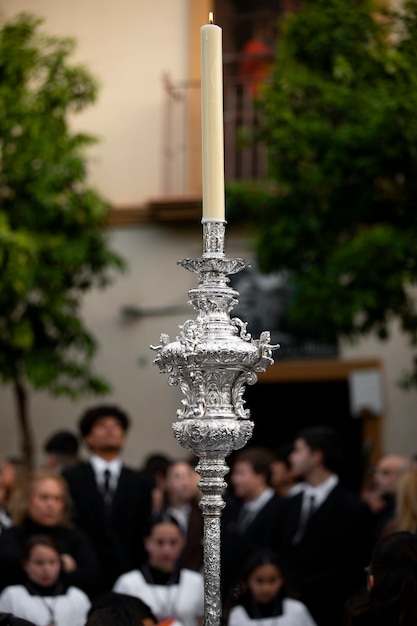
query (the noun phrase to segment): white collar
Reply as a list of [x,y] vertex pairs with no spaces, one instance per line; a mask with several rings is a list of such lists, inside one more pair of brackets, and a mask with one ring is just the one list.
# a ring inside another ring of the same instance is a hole
[[270,499],[274,495],[274,491],[272,488],[268,487],[255,499],[244,503],[243,507],[247,511],[256,512],[260,510]]
[[295,484],[288,490],[287,498],[288,497],[292,497],[304,491],[307,485],[307,483],[303,482],[299,482]]
[[303,491],[305,496],[314,496],[314,507],[315,509],[319,506],[326,500],[330,493],[336,486],[339,482],[339,477],[335,474],[331,474],[328,478],[318,485],[317,486],[313,486],[308,483],[303,483],[304,487]]
[[112,477],[117,479],[119,477],[122,467],[122,461],[119,456],[109,462],[95,454],[92,454],[90,458],[90,462],[96,476],[101,479],[105,470],[108,469],[110,472]]

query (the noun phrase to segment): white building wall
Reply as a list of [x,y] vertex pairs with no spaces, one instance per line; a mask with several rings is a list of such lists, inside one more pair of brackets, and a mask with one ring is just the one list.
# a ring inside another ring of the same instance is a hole
[[[179,332],[179,325],[188,319],[195,318],[195,312],[187,305],[189,289],[197,285],[197,276],[177,265],[177,261],[189,257],[200,257],[202,252],[201,226],[197,222],[194,227],[151,225],[144,225],[134,228],[115,228],[110,230],[111,246],[128,260],[131,269],[106,291],[93,291],[85,298],[84,317],[101,346],[96,360],[96,370],[112,382],[113,392],[103,400],[98,397],[76,401],[53,398],[45,393],[31,393],[30,407],[37,453],[37,461],[42,463],[41,445],[52,431],[62,428],[76,429],[78,418],[85,407],[102,401],[119,404],[131,415],[133,424],[126,446],[125,457],[130,463],[138,465],[149,452],[160,451],[168,453],[174,457],[188,454],[174,439],[171,426],[176,419],[176,412],[181,406],[182,395],[179,390],[168,385],[167,378],[153,362],[156,355],[149,345],[158,345],[161,332],[167,333],[173,341]],[[0,390],[1,419],[0,424],[0,456],[18,452],[19,444],[11,389],[3,386]],[[121,310],[126,305],[146,309],[150,308],[179,307],[185,309],[174,315],[148,315],[129,321],[124,320]],[[229,256],[247,256],[244,245],[234,236],[228,240],[226,249]]]
[[[124,456],[130,463],[139,464],[150,451],[161,451],[176,456],[186,454],[173,437],[171,426],[181,405],[181,393],[167,384],[167,375],[161,374],[153,362],[155,354],[148,346],[158,345],[161,332],[167,332],[173,341],[178,333],[178,327],[187,319],[196,317],[194,311],[187,306],[188,290],[196,286],[197,276],[176,265],[178,260],[201,255],[201,227],[198,223],[185,229],[182,225],[141,225],[134,228],[114,228],[109,232],[112,247],[128,260],[130,270],[105,291],[94,291],[86,297],[84,311],[85,320],[100,344],[95,368],[112,383],[113,391],[105,400],[123,406],[132,417],[133,425]],[[374,338],[367,338],[354,345],[343,342],[341,349],[341,359],[377,358],[382,362],[384,421],[382,428],[385,451],[410,455],[417,452],[417,391],[402,391],[398,383],[401,376],[411,365],[411,353],[406,340],[393,324],[392,337],[388,342],[381,343]],[[52,431],[64,427],[75,428],[79,416],[86,406],[102,401],[98,398],[82,399],[75,402],[65,399],[55,399],[45,393],[32,393],[31,398],[31,409],[38,460],[41,461],[40,449],[43,441]],[[18,438],[12,394],[10,388],[0,387],[1,420],[0,425],[0,458],[6,454],[18,453]],[[235,232],[231,231],[227,233],[227,255],[251,259],[251,253]],[[121,312],[125,305],[144,309],[145,316],[129,321],[125,320]],[[183,310],[174,315],[147,315],[145,310],[183,306]],[[279,366],[279,350],[275,357]]]
[[96,104],[75,117],[74,122],[76,128],[95,135],[102,140],[99,145],[91,149],[91,180],[110,201],[117,205],[139,204],[158,194],[161,188],[163,96],[162,77],[167,71],[173,80],[186,79],[188,46],[188,0],[119,0],[115,2],[107,0],[0,0],[0,20],[7,19],[21,12],[29,12],[45,19],[42,29],[46,34],[76,38],[77,43],[73,61],[84,64],[99,81],[101,88]]

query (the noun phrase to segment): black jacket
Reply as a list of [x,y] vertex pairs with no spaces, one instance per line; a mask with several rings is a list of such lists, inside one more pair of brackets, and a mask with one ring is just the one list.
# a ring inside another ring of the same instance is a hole
[[279,555],[285,567],[287,580],[290,589],[299,595],[299,599],[305,603],[319,626],[340,626],[344,603],[351,593],[366,583],[364,569],[369,563],[371,543],[371,516],[367,507],[358,498],[338,484],[309,520],[305,533],[299,544],[294,545],[293,539],[298,527],[303,496],[302,493],[284,500],[282,509],[277,519],[273,542],[273,547]]
[[258,512],[242,533],[239,531],[238,520],[243,506],[231,494],[226,495],[226,506],[223,512],[221,526],[221,564],[222,570],[221,574],[223,601],[228,601],[230,594],[240,577],[242,565],[249,556],[259,548],[271,548],[276,521],[283,500],[274,494]]
[[145,555],[143,540],[146,533],[151,511],[151,481],[141,472],[123,466],[119,478],[117,488],[110,508],[106,506],[97,485],[93,468],[89,463],[82,462],[77,465],[64,471],[63,476],[68,484],[74,508],[73,520],[85,532],[93,544],[99,559],[101,571],[100,591],[110,590],[118,576],[127,571],[138,567]]

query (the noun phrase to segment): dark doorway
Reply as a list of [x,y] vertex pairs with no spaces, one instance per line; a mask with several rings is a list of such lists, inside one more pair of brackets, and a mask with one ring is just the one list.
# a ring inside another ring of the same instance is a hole
[[356,492],[360,489],[363,470],[362,435],[362,421],[351,417],[349,406],[349,390],[347,380],[337,381],[301,382],[266,384],[256,384],[247,388],[245,393],[246,403],[251,412],[251,418],[255,423],[253,437],[247,445],[262,445],[274,450],[282,444],[293,440],[299,430],[312,425],[330,425],[338,431],[342,440],[344,453],[340,473],[341,480],[345,486]]

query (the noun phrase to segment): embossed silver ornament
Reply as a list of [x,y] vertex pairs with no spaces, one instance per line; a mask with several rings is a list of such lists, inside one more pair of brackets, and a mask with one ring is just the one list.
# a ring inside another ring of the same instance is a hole
[[189,302],[197,313],[196,319],[184,321],[174,342],[170,342],[168,335],[161,334],[159,346],[150,346],[158,353],[155,361],[161,372],[168,374],[168,384],[179,387],[183,393],[182,406],[177,412],[178,421],[173,424],[174,435],[182,446],[199,456],[197,470],[201,478],[199,486],[203,494],[200,503],[204,519],[205,626],[219,626],[221,617],[220,576],[220,516],[225,505],[222,495],[225,488],[224,476],[229,471],[225,459],[231,452],[244,446],[251,437],[254,425],[245,406],[243,395],[247,384],[254,384],[257,379],[256,373],[263,371],[273,362],[272,352],[277,346],[270,345],[270,332],[263,331],[257,341],[247,331],[247,324],[239,319],[230,317],[231,310],[238,301],[238,292],[230,287],[228,276],[246,268],[245,260],[225,258],[224,250],[225,221],[203,220],[203,254],[201,258],[183,260],[178,264],[199,276],[198,286],[189,291]]

